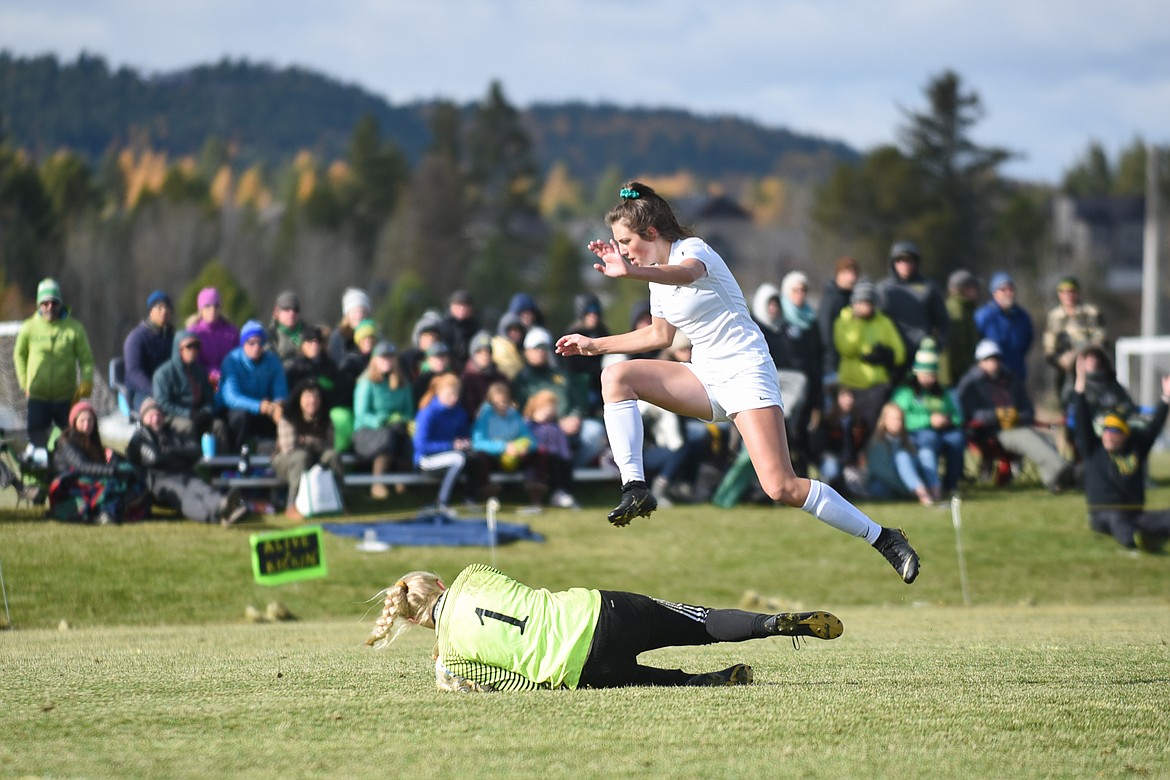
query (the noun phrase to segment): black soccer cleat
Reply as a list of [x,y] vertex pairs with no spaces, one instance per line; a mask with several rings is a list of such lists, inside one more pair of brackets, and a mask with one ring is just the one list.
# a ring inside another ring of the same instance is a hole
[[765,630],[774,635],[798,637],[805,636],[828,640],[835,639],[843,633],[843,625],[841,620],[830,613],[823,611],[782,613],[771,616],[764,623]]
[[920,562],[918,555],[901,529],[884,527],[874,546],[895,569],[907,584],[912,583],[918,575]]
[[645,481],[637,480],[623,484],[621,501],[608,515],[609,522],[616,526],[627,526],[634,518],[650,515],[658,506],[657,500],[649,489]]
[[687,683],[688,685],[705,687],[714,686],[749,685],[753,680],[753,671],[751,666],[744,664],[736,664],[723,671],[698,674],[691,677]]

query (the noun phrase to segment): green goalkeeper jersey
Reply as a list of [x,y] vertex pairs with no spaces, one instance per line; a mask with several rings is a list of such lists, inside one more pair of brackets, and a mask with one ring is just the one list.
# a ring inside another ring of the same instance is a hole
[[487,565],[475,564],[463,569],[435,607],[439,661],[451,675],[502,690],[545,688],[577,688],[589,652],[600,612],[601,598],[598,590],[579,588],[554,593],[544,589],[532,589]]

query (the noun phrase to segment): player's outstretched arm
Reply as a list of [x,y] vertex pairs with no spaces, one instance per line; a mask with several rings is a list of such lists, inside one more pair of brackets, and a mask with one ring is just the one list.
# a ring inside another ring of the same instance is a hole
[[592,356],[607,354],[628,354],[648,352],[667,348],[672,342],[677,328],[661,318],[653,318],[650,326],[625,333],[593,339],[579,334],[569,334],[558,339],[556,345],[557,354],[565,356],[573,356],[577,355]]

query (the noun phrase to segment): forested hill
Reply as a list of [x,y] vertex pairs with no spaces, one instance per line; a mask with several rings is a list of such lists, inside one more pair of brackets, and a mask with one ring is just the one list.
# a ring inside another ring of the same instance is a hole
[[[435,103],[396,105],[353,84],[346,84],[309,70],[226,60],[164,75],[144,75],[127,68],[112,70],[100,56],[83,55],[73,62],[59,62],[54,56],[20,57],[0,51],[0,128],[8,140],[40,156],[66,146],[97,162],[107,150],[143,142],[174,155],[198,154],[209,137],[217,137],[234,146],[238,161],[276,164],[307,148],[325,158],[342,157],[357,120],[372,114],[385,137],[391,138],[412,161],[429,146],[429,116]],[[780,174],[795,178],[825,176],[835,163],[859,157],[845,144],[770,128],[738,118],[701,117],[683,111],[566,103],[538,105],[520,109],[542,167],[563,161],[574,176],[588,180],[607,168],[644,173],[672,173],[683,168],[701,176]]]

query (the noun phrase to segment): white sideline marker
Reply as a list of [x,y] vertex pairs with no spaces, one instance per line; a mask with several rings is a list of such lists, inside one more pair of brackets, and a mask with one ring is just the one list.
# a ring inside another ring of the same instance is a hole
[[951,509],[952,523],[954,527],[961,588],[964,606],[970,606],[964,553],[961,538],[961,499],[956,494],[951,497]]
[[489,534],[489,544],[491,552],[491,565],[496,568],[497,525],[497,513],[500,507],[500,502],[494,497],[487,499],[486,506],[487,523]]
[[12,628],[12,623],[6,591],[3,575],[2,565],[0,565],[0,591],[3,595],[3,599],[6,616],[6,627]]

